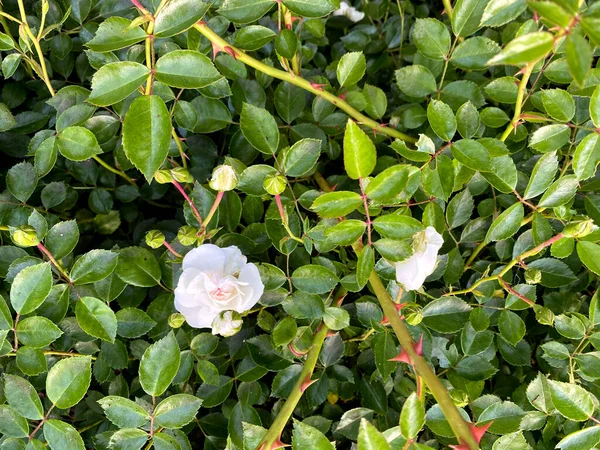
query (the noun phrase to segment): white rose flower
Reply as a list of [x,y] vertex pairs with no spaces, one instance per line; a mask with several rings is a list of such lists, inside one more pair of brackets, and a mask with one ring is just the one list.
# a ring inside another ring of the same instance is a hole
[[354,22],[358,22],[364,18],[365,14],[359,11],[355,8],[351,6],[343,0],[340,4],[340,9],[333,12],[333,15],[338,16],[345,16],[350,20]]
[[252,308],[263,294],[264,288],[256,265],[247,263],[247,259],[236,246],[221,248],[212,244],[203,244],[187,253],[183,259],[182,272],[175,290],[175,308],[183,314],[188,324],[195,328],[211,328],[215,319],[222,311],[233,311],[242,313]]
[[436,267],[438,253],[444,242],[442,237],[433,227],[429,226],[424,231],[420,232],[413,236],[413,246],[414,252],[412,256],[406,260],[395,263],[396,275],[397,282],[401,284],[408,290],[418,290],[423,284],[426,278],[433,273]]

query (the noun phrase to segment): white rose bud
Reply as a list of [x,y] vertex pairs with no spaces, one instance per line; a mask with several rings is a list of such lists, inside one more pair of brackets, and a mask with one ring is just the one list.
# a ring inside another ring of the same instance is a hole
[[[187,323],[194,328],[212,328],[215,320],[220,313],[226,311],[234,311],[238,313],[242,313],[252,308],[258,301],[263,294],[264,288],[258,269],[253,263],[247,263],[247,259],[236,246],[221,248],[212,244],[203,244],[187,253],[183,260],[182,267],[183,271],[179,279],[175,292],[175,309],[184,315]],[[216,333],[221,333],[212,329]]]
[[423,284],[426,278],[433,273],[437,264],[437,255],[444,242],[442,237],[433,227],[429,226],[423,231],[418,233],[413,236],[413,246],[414,252],[412,256],[406,260],[395,263],[396,275],[397,282],[401,284],[408,290],[418,290]]
[[237,185],[238,181],[237,176],[232,166],[226,165],[220,165],[214,169],[211,180],[209,181],[209,185],[214,191],[224,192],[233,190]]
[[218,316],[213,320],[212,325],[212,334],[219,335],[226,337],[232,336],[238,332],[241,328],[243,322],[241,316],[237,311],[221,311]]

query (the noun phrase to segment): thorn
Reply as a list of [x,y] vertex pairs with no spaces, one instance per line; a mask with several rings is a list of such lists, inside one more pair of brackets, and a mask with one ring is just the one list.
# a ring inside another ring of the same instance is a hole
[[483,436],[493,423],[493,421],[492,421],[488,423],[488,424],[480,426],[476,426],[475,424],[470,423],[468,424],[471,431],[477,443],[481,443],[480,442]]
[[420,356],[423,356],[423,350],[422,352],[423,344],[423,335],[421,335],[419,341],[415,344],[414,349],[416,354]]
[[322,88],[327,86],[327,84],[320,84],[312,82],[310,82],[311,87],[314,89],[322,91],[324,89]]
[[223,51],[223,50],[219,45],[214,42],[212,42],[213,59],[215,59],[219,52]]
[[286,24],[286,28],[289,30],[293,29],[292,28],[292,24],[290,23],[291,24]]
[[335,185],[331,187],[331,192],[335,191],[336,187],[337,189],[338,184]]
[[[280,439],[280,437],[273,442],[269,450],[275,450],[281,448],[288,447],[291,445],[287,444],[284,444]],[[261,444],[260,450],[267,450],[265,446],[267,444],[263,444],[262,446]]]
[[466,444],[462,444],[458,445],[450,445],[450,449],[451,448],[455,450],[470,450],[470,447]]
[[540,22],[539,21],[539,16],[537,12],[534,12],[533,18],[536,23]]
[[334,336],[338,333],[337,332],[332,330],[328,330],[327,335],[326,333],[326,338]]
[[[388,360],[389,361],[404,362],[408,364],[412,365],[412,362],[408,353],[405,349],[402,349],[399,354],[395,357]],[[417,355],[422,356],[422,351],[423,335],[422,335],[417,343],[413,343],[413,349]]]
[[[521,69],[515,74],[515,76],[518,75],[523,75],[526,71],[526,67],[525,67]],[[517,85],[517,87],[520,83],[519,82],[515,82]]]
[[345,92],[343,93],[338,96],[341,100],[345,100],[345,99],[347,92]]
[[313,379],[315,380],[310,379],[310,374],[302,383],[300,388],[300,392],[303,393],[304,393],[305,390],[314,383],[318,381],[318,379]]
[[229,46],[225,46],[223,50],[231,56],[236,60],[237,60],[238,55],[236,51],[231,47]]
[[292,23],[296,21],[300,21],[301,18],[296,16],[291,16],[291,19]]

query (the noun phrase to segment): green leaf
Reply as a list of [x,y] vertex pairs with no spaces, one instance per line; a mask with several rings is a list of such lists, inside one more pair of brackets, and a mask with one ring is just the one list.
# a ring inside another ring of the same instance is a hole
[[163,100],[158,95],[145,95],[135,99],[126,113],[123,125],[123,148],[128,159],[143,173],[149,183],[166,158],[168,153],[171,140],[171,131],[172,127],[169,112]]
[[411,36],[418,50],[427,57],[434,60],[444,60],[449,53],[451,41],[450,34],[445,25],[436,19],[429,18],[417,19],[413,28]]
[[50,293],[52,286],[52,276],[50,263],[41,263],[24,268],[17,274],[11,286],[10,293],[10,300],[13,307],[16,312],[22,314],[27,314],[36,310],[44,301]]
[[148,435],[144,430],[129,428],[123,428],[113,433],[110,438],[109,445],[111,449],[120,450],[141,450],[148,439]]
[[4,33],[0,33],[0,51],[5,51],[12,50],[15,46],[15,44],[11,36],[8,35]]
[[308,174],[315,166],[321,153],[321,141],[317,139],[305,138],[307,139],[302,139],[293,144],[285,153],[283,163],[283,168],[286,175],[290,177],[300,177]]
[[128,247],[119,251],[119,257],[117,266],[115,270],[116,274],[125,282],[132,285],[142,287],[151,287],[156,285],[160,282],[161,274],[160,267],[157,260],[152,253],[145,249],[140,247]]
[[564,262],[550,258],[541,258],[528,264],[529,267],[540,270],[542,276],[541,285],[554,288],[563,286],[571,283],[577,279],[569,267]]
[[95,135],[89,130],[83,127],[77,126],[73,126],[63,129],[58,135],[56,141],[58,149],[63,156],[68,159],[74,161],[85,161],[102,152]]
[[498,320],[498,326],[501,336],[514,347],[525,336],[526,330],[525,324],[519,315],[509,310],[502,311]]
[[569,72],[578,85],[584,86],[586,77],[590,70],[593,59],[593,51],[587,40],[583,36],[578,33],[570,33],[566,40],[566,56]]
[[146,66],[135,62],[127,61],[120,61],[103,65],[94,75],[92,79],[92,91],[87,101],[98,106],[108,106],[118,102],[124,99],[137,90],[140,85],[146,80],[150,72]]
[[370,246],[365,246],[360,254],[358,258],[356,270],[356,281],[359,287],[363,288],[367,283],[375,264],[374,257],[374,249]]
[[424,97],[435,92],[437,89],[437,84],[435,78],[429,69],[421,65],[414,64],[416,65],[405,66],[395,72],[397,85],[403,93],[411,97]]
[[577,253],[580,259],[588,269],[598,275],[600,275],[600,245],[592,242],[584,241],[578,241],[577,244]]
[[486,6],[482,16],[480,26],[498,27],[507,24],[515,19],[524,12],[527,6],[525,0],[491,0]]
[[71,220],[69,221],[59,222],[50,229],[45,239],[45,245],[49,252],[53,255],[55,259],[60,260],[72,252],[79,240],[79,229],[76,220]]
[[377,217],[373,222],[374,229],[384,237],[392,239],[400,240],[408,238],[423,230],[423,225],[416,219],[409,216],[393,214],[388,214]]
[[591,394],[578,385],[550,380],[548,380],[552,401],[557,411],[566,418],[575,421],[587,421],[594,411],[594,405]]
[[40,399],[36,390],[30,382],[18,376],[9,374],[4,374],[4,394],[10,406],[19,414],[27,419],[34,420],[41,420],[44,416],[44,410]]
[[344,191],[340,191],[338,192],[332,192],[321,195],[312,204],[311,209],[324,218],[333,218],[345,216],[363,204],[363,200],[360,195],[354,192]]
[[366,102],[365,111],[368,115],[375,119],[381,119],[384,115],[387,109],[387,98],[383,90],[375,86],[365,84],[363,88],[363,93],[365,97]]
[[337,66],[336,72],[338,81],[341,87],[349,87],[359,82],[364,76],[366,69],[366,60],[362,52],[350,52],[343,55]]
[[73,266],[70,273],[70,277],[74,284],[80,285],[92,283],[99,281],[109,276],[115,270],[119,254],[107,250],[95,249],[79,257]]
[[17,326],[17,335],[20,342],[25,345],[35,348],[42,348],[48,346],[63,334],[59,327],[45,317],[34,316],[32,317],[28,317],[20,321]]
[[458,0],[455,5],[451,20],[452,28],[455,35],[465,37],[475,33],[480,27],[480,23],[483,12],[487,4],[487,2],[483,0]]
[[18,125],[13,115],[8,107],[4,103],[0,103],[0,132],[7,131]]
[[295,32],[291,29],[283,28],[279,33],[276,38],[275,47],[277,54],[284,58],[288,59],[292,59],[295,55],[297,51],[298,45],[298,39]]
[[450,229],[452,229],[462,225],[470,219],[474,208],[474,201],[469,189],[466,189],[453,197],[449,203],[446,210],[446,219]]
[[117,333],[120,336],[127,338],[134,339],[142,336],[154,328],[156,322],[145,312],[137,308],[130,307],[124,308],[117,311],[116,316],[118,322]]
[[121,49],[132,45],[145,39],[147,34],[138,26],[131,27],[132,22],[127,18],[113,16],[101,23],[95,34],[94,38],[86,43],[87,47],[96,52],[107,52]]
[[158,404],[154,413],[156,424],[168,429],[174,429],[181,428],[192,421],[195,417],[202,403],[200,398],[187,394],[176,394],[167,398]]
[[441,333],[454,333],[460,330],[469,319],[469,315],[471,311],[471,307],[464,301],[456,297],[443,297],[427,304],[422,311],[423,323],[425,326]]
[[273,342],[276,346],[280,347],[288,344],[296,337],[297,329],[297,324],[293,317],[287,316],[277,323],[272,332],[272,336]]
[[[428,194],[446,201],[453,191],[455,174],[454,173],[454,166],[450,158],[444,155],[438,155],[435,159],[434,163],[426,165],[422,171],[421,179],[424,191]],[[461,154],[460,158],[467,157],[466,155]],[[430,166],[435,165],[433,169]]]
[[332,4],[330,0],[282,0],[284,5],[295,13],[305,17],[322,17],[332,12],[335,8],[334,4]]
[[585,180],[594,176],[596,172],[597,167],[600,162],[600,135],[596,133],[592,133],[585,137],[578,145],[573,156],[573,160],[572,163],[574,172],[579,180]]
[[292,440],[292,450],[334,450],[335,448],[333,444],[326,438],[326,436],[317,429],[304,423],[294,420],[293,426],[294,428]]
[[141,386],[147,394],[154,396],[161,396],[169,386],[177,373],[180,363],[180,350],[177,341],[172,330],[168,335],[153,344],[145,351],[141,360],[139,370],[139,378]]
[[366,228],[366,223],[362,221],[354,219],[345,220],[325,230],[325,235],[329,241],[338,245],[349,245],[357,241],[363,234]]
[[600,443],[600,425],[591,426],[571,433],[564,437],[555,447],[564,450],[591,450]]
[[515,234],[520,229],[524,214],[524,209],[522,203],[519,202],[514,204],[499,215],[494,221],[488,230],[485,239],[486,242],[500,241],[508,238]]
[[479,129],[480,125],[480,117],[477,108],[469,101],[461,106],[456,113],[457,127],[460,134],[464,139],[469,139],[475,135]]
[[451,108],[443,102],[438,100],[431,100],[427,109],[427,115],[429,123],[436,134],[444,141],[450,141],[456,132],[457,125],[455,116]]
[[292,274],[291,281],[296,288],[304,292],[311,294],[322,294],[331,291],[337,284],[340,281],[333,271],[323,266],[311,264],[307,264],[297,269]]
[[568,125],[564,124],[552,124],[540,128],[533,133],[529,141],[529,146],[538,151],[544,153],[551,152],[559,149],[569,142],[570,136],[570,129]]
[[114,395],[110,395],[98,400],[98,404],[102,407],[108,419],[119,428],[136,428],[144,426],[150,420],[150,416],[148,412],[136,403],[126,398]]
[[259,25],[251,25],[239,29],[235,37],[235,45],[243,50],[252,51],[258,50],[271,41],[276,37],[276,33],[269,28]]
[[51,419],[44,423],[43,428],[44,436],[51,450],[85,450],[85,446],[81,437],[77,430],[70,425],[59,420]]
[[575,114],[575,102],[570,93],[560,89],[550,89],[542,91],[542,100],[544,108],[551,117],[559,121],[566,122],[570,121]]
[[374,144],[364,131],[362,131],[356,123],[350,119],[348,119],[344,136],[343,146],[344,152],[344,165],[349,178],[356,179],[367,177],[371,174],[375,167],[377,156],[376,150]]
[[483,172],[487,172],[491,170],[491,160],[487,150],[482,144],[474,140],[468,139],[462,139],[452,144],[451,148],[452,154],[459,162],[469,168]]
[[247,141],[255,148],[263,153],[271,155],[277,153],[279,145],[280,136],[276,121],[272,115],[267,110],[255,106],[248,103],[244,103],[240,120],[240,127],[243,134]]
[[49,400],[57,407],[61,409],[66,409],[78,404],[86,394],[91,382],[91,356],[78,356],[76,357],[69,357],[58,361],[49,371],[46,380],[46,392]]
[[155,17],[154,35],[158,37],[163,38],[174,36],[183,32],[202,19],[211,5],[204,2],[199,2],[192,0],[169,0]]
[[579,182],[576,175],[568,175],[560,178],[553,183],[547,190],[539,201],[538,206],[544,208],[561,206],[569,202],[574,197],[579,186]]
[[114,313],[110,307],[100,300],[92,297],[82,297],[77,301],[75,310],[77,321],[84,332],[94,337],[113,343],[117,332],[117,320]]
[[499,65],[503,64],[518,65],[529,63],[534,63],[543,57],[552,50],[554,43],[554,36],[548,32],[533,32],[518,37],[509,42],[501,52],[488,61],[488,65]]
[[551,152],[541,156],[536,163],[533,170],[526,188],[523,195],[523,199],[529,199],[537,196],[546,191],[554,179],[555,174],[558,169],[558,160],[556,152]]
[[34,192],[37,185],[37,175],[34,166],[27,162],[22,162],[11,167],[6,174],[6,184],[8,189],[13,196],[22,202],[26,202]]
[[337,307],[327,307],[325,310],[325,314],[323,320],[327,327],[334,331],[338,331],[344,329],[350,325],[350,317],[348,312],[344,309]]
[[496,402],[487,407],[478,417],[477,424],[481,426],[492,422],[489,430],[491,433],[506,434],[518,431],[521,420],[524,415],[524,411],[517,405],[509,401],[504,401],[500,402]]
[[386,169],[376,176],[374,179],[370,180],[365,190],[365,194],[372,200],[383,202],[397,196],[406,186],[409,176],[409,172],[412,167],[407,165],[396,165]]
[[169,86],[184,89],[196,89],[205,87],[217,81],[222,77],[208,57],[194,50],[176,50],[168,53],[158,59],[155,66],[155,76],[157,80]]
[[225,0],[218,12],[219,14],[235,23],[244,24],[256,21],[269,11],[276,3],[274,0]]
[[26,419],[10,407],[5,405],[0,405],[0,432],[6,437],[20,438],[29,436],[29,427]]
[[590,102],[589,110],[592,121],[596,127],[596,128],[600,128],[600,86],[597,86],[594,91],[591,97]]
[[400,427],[402,436],[408,439],[415,439],[425,423],[425,408],[423,402],[414,391],[407,399],[402,407],[400,418]]

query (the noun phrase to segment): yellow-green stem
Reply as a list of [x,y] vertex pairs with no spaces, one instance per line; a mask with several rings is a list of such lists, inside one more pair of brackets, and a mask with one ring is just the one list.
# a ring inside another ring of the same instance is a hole
[[450,20],[452,20],[453,10],[453,8],[450,0],[442,0],[446,14]]
[[416,374],[420,376],[436,400],[459,442],[466,444],[470,450],[478,450],[478,445],[468,425],[464,420],[446,389],[423,357],[416,353],[413,340],[409,330],[398,314],[394,303],[374,269],[370,274],[369,282],[379,301],[385,315],[389,321],[402,347],[408,353]]
[[323,323],[321,328],[314,336],[311,348],[307,355],[306,359],[299,377],[285,403],[278,414],[258,448],[262,450],[270,450],[273,443],[277,441],[301,398],[305,384],[309,380],[313,373],[325,338],[329,330]]
[[523,101],[526,89],[529,79],[532,73],[534,67],[537,61],[530,63],[526,66],[519,85],[517,98],[515,106],[515,111],[512,119],[505,130],[500,139],[504,141],[509,137],[511,132],[516,129],[520,120],[523,105]]
[[317,85],[312,84],[304,78],[269,66],[257,60],[240,50],[234,47],[209,28],[207,24],[200,22],[193,27],[202,34],[218,48],[222,49],[229,48],[234,55],[236,59],[257,70],[275,78],[285,81],[300,87],[330,102],[351,116],[358,122],[370,128],[379,133],[408,142],[415,143],[416,139],[392,128],[378,123],[362,114],[342,99],[324,90]]
[[185,154],[184,151],[181,140],[177,134],[175,128],[172,128],[172,136],[174,139],[178,148],[181,157],[182,163],[183,168],[187,168],[187,159]]
[[96,155],[95,154],[92,158],[106,169],[115,174],[118,175],[123,178],[129,183],[134,186],[137,186],[135,182],[135,181],[122,171],[115,168],[111,166]]

